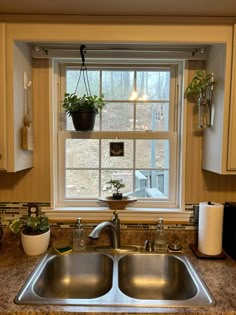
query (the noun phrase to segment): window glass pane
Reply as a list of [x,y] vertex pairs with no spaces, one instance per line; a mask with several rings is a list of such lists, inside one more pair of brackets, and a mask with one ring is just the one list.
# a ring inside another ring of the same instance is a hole
[[133,130],[134,126],[133,125],[133,117],[134,105],[129,103],[110,103],[105,105],[105,107],[102,112],[102,130],[112,131],[115,130],[126,131]]
[[157,168],[168,169],[169,167],[169,141],[167,140],[136,140],[136,168]]
[[99,166],[99,140],[95,139],[96,140],[90,139],[66,139],[65,147],[66,151],[65,154],[66,158],[65,165],[66,163],[66,168],[98,168]]
[[123,183],[125,183],[125,187],[119,192],[121,192],[125,195],[133,195],[133,171],[129,170],[102,170],[101,175],[101,184],[102,190],[101,195],[102,197],[111,196],[112,194],[112,190],[110,186],[111,185],[106,184],[110,179],[123,180]]
[[170,90],[170,71],[137,71],[137,97],[138,99],[147,100],[169,100]]
[[99,172],[96,170],[66,170],[66,183],[65,192],[66,198],[94,198],[94,197],[99,195]]
[[[86,74],[84,71],[80,72],[79,69],[67,69],[66,74],[66,89],[67,93],[74,93],[75,91],[78,80],[80,76],[80,78],[77,90],[77,94],[83,96],[81,95],[88,94],[86,91],[85,82],[86,78]],[[90,89],[91,91],[91,95],[99,95],[99,89],[100,85],[99,81],[99,71],[95,71],[89,70],[87,73]]]
[[66,114],[66,130],[73,130],[71,131],[75,130],[72,120],[72,117]]
[[169,195],[169,171],[167,170],[136,170],[135,175],[135,194],[137,197],[148,198],[167,199]]
[[[102,168],[124,168],[122,169],[134,167],[133,166],[133,140],[106,140],[102,140],[101,148],[102,154],[102,159],[101,157],[102,163]],[[124,156],[110,156],[110,142],[124,142]]]
[[169,127],[169,103],[138,103],[136,109],[136,130],[145,131],[143,130],[162,131],[168,131]]
[[105,99],[110,100],[128,100],[130,97],[132,93],[134,84],[134,72],[132,71],[103,71],[102,74],[102,92],[104,96]]

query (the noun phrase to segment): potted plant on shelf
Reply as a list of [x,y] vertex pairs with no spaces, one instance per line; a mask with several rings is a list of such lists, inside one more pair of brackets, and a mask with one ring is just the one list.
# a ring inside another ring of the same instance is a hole
[[118,180],[112,179],[106,182],[106,184],[110,186],[106,188],[108,189],[112,188],[113,189],[113,193],[112,196],[104,197],[99,197],[98,200],[107,204],[110,210],[124,210],[128,204],[137,201],[137,198],[130,196],[123,196],[123,195],[120,191],[120,189],[124,188],[126,186],[123,182],[122,179]]
[[106,184],[111,185],[111,186],[115,192],[113,192],[112,199],[115,200],[121,200],[123,196],[124,195],[120,192],[120,188],[121,189],[125,187],[125,185],[122,180],[123,179],[119,180],[112,180],[111,178],[111,180],[106,183]]
[[49,244],[50,238],[50,228],[49,221],[47,217],[43,215],[38,215],[40,216],[24,217],[18,218],[14,220],[9,223],[9,228],[13,233],[17,233],[21,232],[21,242],[24,252],[28,255],[39,255],[43,253],[47,250]]
[[185,91],[185,96],[193,95],[197,99],[199,123],[199,127],[202,128],[210,127],[211,125],[211,109],[213,93],[213,87],[215,83],[214,79],[214,75],[213,73],[209,74],[205,74],[205,72],[201,70],[197,70],[196,74],[188,86]]
[[105,105],[103,99],[103,95],[99,97],[95,95],[93,96],[87,95],[79,96],[75,93],[69,94],[71,93],[66,93],[63,103],[63,107],[68,115],[72,117],[73,124],[76,131],[92,131],[94,127],[96,115],[99,114]]

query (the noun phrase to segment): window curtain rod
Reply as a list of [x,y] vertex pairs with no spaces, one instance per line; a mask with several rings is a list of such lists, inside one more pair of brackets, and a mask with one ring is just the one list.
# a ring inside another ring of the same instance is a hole
[[[205,54],[207,51],[207,47],[191,48],[183,48],[177,47],[179,48],[173,47],[174,48],[168,47],[163,47],[165,46],[158,48],[133,48],[129,47],[119,48],[105,48],[101,47],[101,48],[86,47],[84,51],[101,52],[129,52],[133,53],[134,52],[138,53],[147,52],[147,53],[164,52],[168,53],[171,52],[182,52],[187,53],[185,52],[190,52],[194,55],[193,56],[197,53]],[[68,47],[43,47],[36,45],[38,46],[33,46],[33,50],[36,52],[43,51],[46,53],[56,51],[61,51],[80,52],[80,48]]]
[[[166,58],[195,59],[202,60],[206,59],[207,53],[207,47],[170,47],[166,46],[158,47],[113,47],[86,47],[85,51],[86,55],[86,59],[107,58],[142,58],[147,59]],[[42,46],[36,45],[32,47],[32,57],[35,58],[80,58],[80,48],[78,44],[78,48],[73,46],[69,47],[57,46]]]

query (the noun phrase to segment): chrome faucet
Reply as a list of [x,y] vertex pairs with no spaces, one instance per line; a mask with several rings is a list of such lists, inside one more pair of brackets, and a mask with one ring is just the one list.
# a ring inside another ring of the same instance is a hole
[[113,249],[117,249],[120,248],[120,221],[118,217],[118,213],[115,211],[114,210],[113,215],[112,222],[102,222],[96,226],[93,230],[89,235],[89,238],[94,239],[99,239],[100,236],[102,232],[105,228],[107,228],[111,229],[112,232],[112,236],[111,240]]

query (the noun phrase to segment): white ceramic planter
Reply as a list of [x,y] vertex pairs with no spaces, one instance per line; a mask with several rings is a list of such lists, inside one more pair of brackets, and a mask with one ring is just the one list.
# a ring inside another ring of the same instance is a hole
[[50,238],[50,230],[48,230],[48,231],[42,234],[38,235],[29,235],[23,234],[21,231],[21,242],[23,249],[25,253],[26,254],[30,256],[37,255],[39,255],[43,253],[47,250],[49,244]]

